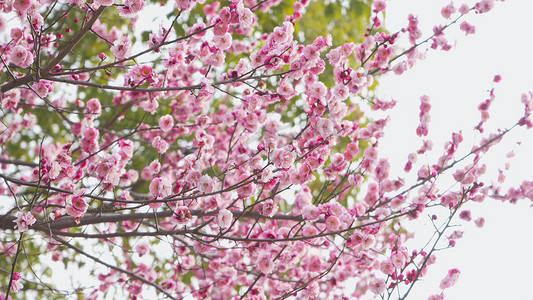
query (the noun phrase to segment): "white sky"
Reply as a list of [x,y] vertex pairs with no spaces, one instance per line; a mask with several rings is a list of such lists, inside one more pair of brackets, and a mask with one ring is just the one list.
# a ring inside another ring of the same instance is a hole
[[[402,76],[390,76],[381,79],[379,89],[382,95],[394,98],[398,103],[380,147],[383,156],[392,158],[392,165],[398,173],[403,167],[408,153],[414,152],[422,142],[414,133],[418,123],[419,97],[424,94],[430,95],[432,106],[428,138],[435,140],[434,149],[438,156],[442,151],[443,142],[451,137],[451,132],[462,129],[465,139],[463,153],[480,140],[480,135],[472,130],[481,118],[476,106],[487,98],[494,74],[501,74],[504,80],[495,86],[497,97],[490,110],[492,118],[485,127],[487,132],[492,132],[497,128],[508,128],[523,114],[520,94],[533,89],[533,61],[531,57],[533,46],[531,31],[533,27],[533,1],[516,1],[496,2],[495,10],[483,15],[468,14],[465,19],[476,26],[477,33],[466,37],[461,31],[453,30],[447,34],[448,40],[456,42],[456,47],[447,53],[430,51],[426,59]],[[409,299],[427,299],[428,295],[440,293],[438,285],[449,269],[456,267],[461,270],[461,277],[455,286],[445,291],[446,299],[499,299],[532,300],[533,268],[533,209],[528,199],[513,205],[489,199],[483,203],[470,206],[474,220],[481,215],[486,219],[486,226],[480,230],[471,224],[463,227],[465,234],[455,248],[438,253],[437,264],[430,267],[427,277],[416,285]],[[511,161],[511,170],[507,174],[508,186],[518,186],[521,179],[533,180],[531,173],[533,165],[533,132],[519,128],[498,147],[493,155],[485,157],[486,165],[496,165],[487,172],[494,178],[498,168],[503,168],[507,152],[514,148],[516,155]],[[407,25],[407,14],[412,13],[419,16],[420,26],[426,37],[433,25],[445,22],[439,11],[449,0],[407,0],[387,2],[386,28],[392,32]],[[431,230],[431,225],[426,219],[417,222],[422,225]],[[517,139],[523,142],[521,146],[516,146]],[[456,2],[457,8],[463,2]]]

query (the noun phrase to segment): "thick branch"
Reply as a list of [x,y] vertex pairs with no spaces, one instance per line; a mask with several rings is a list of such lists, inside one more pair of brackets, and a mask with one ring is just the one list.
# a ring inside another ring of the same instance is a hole
[[[150,219],[158,219],[172,216],[174,212],[169,210],[164,211],[144,213],[138,213],[120,214],[116,213],[110,214],[87,214],[79,220],[79,225],[72,217],[68,216],[62,217],[61,219],[48,222],[38,222],[31,227],[31,229],[43,231],[58,230],[87,225],[125,221],[136,221]],[[262,215],[256,212],[233,210],[232,212],[235,217],[246,218],[261,218],[279,220],[303,221],[302,216],[297,216],[280,214],[270,217]],[[3,215],[5,216],[0,216],[0,230],[14,229],[16,217]],[[191,215],[199,217],[213,216],[217,215],[218,210],[207,211],[197,210],[192,210]],[[324,219],[316,221],[323,223]]]

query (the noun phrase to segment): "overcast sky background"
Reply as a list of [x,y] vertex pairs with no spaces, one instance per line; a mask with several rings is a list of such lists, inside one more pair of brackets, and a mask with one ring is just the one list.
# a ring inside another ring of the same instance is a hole
[[[488,97],[488,92],[493,86],[492,79],[495,74],[502,74],[503,80],[495,86],[496,99],[490,108],[491,119],[485,127],[487,132],[512,126],[523,113],[520,97],[521,93],[533,90],[532,59],[533,1],[516,1],[496,2],[494,10],[484,15],[468,14],[465,20],[476,26],[477,34],[466,36],[455,26],[455,30],[447,31],[446,35],[455,47],[447,53],[440,51],[429,51],[426,59],[401,76],[389,76],[380,80],[380,95],[391,97],[398,102],[381,145],[380,155],[392,158],[392,168],[400,172],[406,161],[407,154],[419,148],[421,141],[414,132],[418,123],[419,99],[422,94],[430,95],[432,106],[428,138],[433,139],[436,156],[441,154],[444,141],[450,138],[452,132],[462,129],[465,138],[463,152],[471,149],[472,145],[479,143],[480,135],[472,130],[481,118],[476,106]],[[416,285],[409,299],[425,299],[432,294],[439,293],[439,283],[450,268],[458,267],[461,271],[461,277],[455,286],[445,291],[446,299],[498,299],[533,300],[532,284],[533,280],[533,209],[529,200],[520,201],[517,206],[489,199],[482,203],[470,206],[474,219],[483,216],[486,220],[485,228],[480,229],[471,224],[464,226],[465,234],[455,248],[438,253],[437,264],[431,267],[426,278]],[[503,168],[505,161],[511,161],[511,169],[507,173],[506,186],[518,186],[522,179],[533,180],[533,131],[518,128],[499,145],[492,154],[484,157],[484,161],[493,167],[486,174],[496,179],[498,168]],[[420,25],[425,37],[429,34],[433,25],[446,23],[439,11],[450,1],[432,0],[387,1],[386,28],[392,32],[407,25],[407,17],[410,12],[419,16]],[[426,219],[422,219],[415,224],[422,237],[431,230],[431,223]],[[506,160],[505,154],[514,148],[516,157]],[[523,141],[520,146],[516,145],[516,140]],[[457,8],[464,2],[456,2]],[[466,1],[470,5],[476,2]]]

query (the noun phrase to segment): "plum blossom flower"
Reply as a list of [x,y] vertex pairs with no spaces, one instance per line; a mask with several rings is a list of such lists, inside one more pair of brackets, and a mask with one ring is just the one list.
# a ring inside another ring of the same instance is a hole
[[88,101],[87,102],[87,106],[88,111],[90,114],[99,115],[101,112],[101,105],[99,99],[95,98],[93,98]]
[[274,267],[274,262],[272,258],[270,253],[266,252],[262,252],[259,256],[256,262],[256,266],[258,270],[264,274],[270,274],[272,271]]
[[19,12],[25,12],[29,9],[32,4],[31,0],[15,0],[13,4],[13,7]]
[[232,36],[230,33],[226,32],[226,33],[220,36],[215,36],[213,39],[213,41],[217,48],[221,50],[226,50],[230,48],[232,44]]
[[217,223],[221,229],[226,229],[230,227],[233,220],[233,215],[230,211],[226,209],[223,209],[219,211],[217,217]]
[[53,91],[53,83],[50,81],[45,80],[41,80],[37,82],[36,82],[32,85],[32,89],[41,97],[46,97],[49,93]]
[[19,212],[17,216],[17,219],[13,221],[16,222],[15,229],[17,229],[21,232],[24,232],[28,230],[28,228],[36,222],[36,218],[29,212],[24,213],[20,212]]
[[378,12],[384,11],[386,8],[386,2],[383,0],[375,0],[373,4],[374,7],[373,12],[377,13]]
[[210,193],[213,191],[214,187],[214,181],[210,176],[206,174],[201,177],[200,178],[198,181],[198,190],[202,193]]
[[309,95],[312,97],[317,98],[321,98],[325,96],[327,92],[327,88],[324,83],[320,82],[315,82],[309,89]]
[[110,50],[116,58],[120,60],[125,58],[128,54],[129,51],[131,47],[131,41],[128,39],[120,39],[115,41],[113,46],[110,49]]
[[456,12],[456,8],[454,6],[453,2],[450,2],[448,5],[444,6],[441,10],[441,14],[444,18],[449,19],[450,19],[451,15]]
[[167,132],[171,130],[173,128],[174,124],[174,120],[172,116],[167,114],[167,115],[162,116],[159,121],[159,125],[162,131]]
[[144,0],[126,0],[124,1],[124,5],[125,6],[117,8],[122,15],[133,14],[140,12],[142,8],[143,8],[145,3]]
[[21,274],[17,272],[14,272],[12,276],[13,282],[12,280],[11,290],[16,293],[21,289],[23,288],[23,285],[21,281]]
[[466,21],[464,21],[460,24],[460,28],[464,33],[465,31],[465,35],[474,34],[476,33],[476,27],[470,24]]
[[335,130],[333,121],[329,119],[324,118],[320,118],[317,122],[316,125],[316,129],[321,136],[323,137],[327,137],[335,133]]
[[172,185],[169,179],[165,177],[155,177],[151,182],[149,188],[150,194],[155,197],[164,198],[170,196],[172,192]]
[[96,0],[96,3],[101,6],[111,6],[114,2],[114,0]]
[[139,243],[135,246],[135,249],[138,254],[139,254],[139,258],[140,257],[144,256],[150,249],[150,246],[148,242],[147,241],[143,241]]
[[9,61],[19,67],[23,68],[27,68],[32,64],[34,59],[32,53],[22,46],[18,45],[12,48],[9,58]]
[[386,287],[386,283],[384,279],[380,278],[375,278],[371,280],[369,284],[369,288],[373,293],[377,294],[381,294],[385,291]]
[[447,275],[441,281],[439,288],[444,289],[448,288],[454,285],[458,280],[460,273],[461,272],[457,269],[455,268],[449,270]]
[[75,195],[70,198],[70,202],[66,207],[66,213],[76,219],[78,219],[82,217],[87,210],[88,206],[88,205],[85,201],[81,196],[82,195]]

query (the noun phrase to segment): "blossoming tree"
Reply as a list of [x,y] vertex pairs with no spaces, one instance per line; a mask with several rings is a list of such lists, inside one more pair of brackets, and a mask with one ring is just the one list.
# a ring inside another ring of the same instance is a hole
[[[494,92],[478,107],[482,117],[476,129],[485,137],[465,155],[457,154],[463,139],[460,132],[452,134],[437,161],[419,164],[416,157],[433,150],[427,136],[431,105],[429,96],[420,96],[420,121],[416,133],[424,142],[405,159],[404,174],[390,174],[388,158],[380,156],[379,143],[388,120],[368,118],[369,110],[390,111],[396,102],[375,97],[376,79],[383,75],[400,76],[423,58],[426,51],[447,51],[452,47],[445,37],[446,29],[456,25],[467,34],[476,33],[467,16],[491,11],[495,0],[482,0],[472,6],[453,2],[441,9],[442,19],[429,34],[419,30],[417,16],[410,15],[404,28],[381,29],[386,1],[349,1],[343,4],[322,2],[265,0],[207,1],[181,0],[161,4],[160,11],[171,8],[157,31],[144,31],[134,25],[150,4],[140,0],[53,1],[17,0],[0,4],[1,53],[0,192],[0,276],[3,298],[62,298],[73,293],[91,299],[107,296],[227,299],[330,298],[375,296],[405,299],[435,260],[435,250],[453,246],[462,232],[447,230],[456,222],[472,221],[471,212],[462,207],[465,202],[480,202],[489,197],[512,201],[533,197],[533,183],[526,181],[519,187],[502,192],[503,175],[495,180],[486,176],[482,156],[517,126],[531,127],[530,111],[533,107],[533,92],[523,94],[524,113],[511,128],[484,133]],[[410,249],[404,244],[415,234],[406,230],[403,223],[430,215],[436,232],[424,247]],[[85,278],[68,288],[53,280],[53,265],[61,262],[93,280],[84,286]],[[320,16],[333,19],[352,15],[356,25],[351,33],[316,21]],[[443,290],[455,284],[461,271],[452,268],[430,299],[443,299]],[[443,190],[438,179],[450,173],[456,184]],[[310,38],[322,26],[333,33]],[[314,14],[307,27],[302,25],[307,14]],[[412,183],[405,179],[410,172],[417,173]],[[404,38],[410,46],[402,48],[397,45]],[[484,219],[473,220],[480,227]]]

